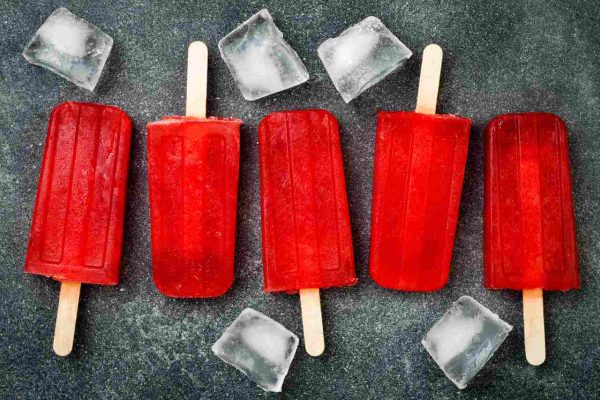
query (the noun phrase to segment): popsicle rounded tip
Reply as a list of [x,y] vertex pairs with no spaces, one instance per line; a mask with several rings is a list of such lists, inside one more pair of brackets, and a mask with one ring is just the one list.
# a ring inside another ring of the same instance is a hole
[[325,347],[324,341],[319,343],[311,342],[305,342],[305,347],[307,354],[308,354],[313,357],[317,357],[322,355],[324,353]]
[[436,44],[430,44],[426,46],[424,50],[424,54],[426,52],[431,54],[435,54],[439,56],[443,56],[443,52],[442,47]]
[[543,354],[536,353],[534,354],[530,354],[526,353],[526,359],[529,364],[533,366],[538,366],[544,363],[546,358],[545,353]]
[[53,350],[55,354],[59,356],[64,357],[68,356],[72,351],[73,346],[72,345],[67,345],[60,343],[54,342],[53,346]]
[[208,53],[208,51],[207,47],[205,43],[201,41],[194,41],[193,43],[192,41],[188,47],[188,51],[191,52],[201,52]]

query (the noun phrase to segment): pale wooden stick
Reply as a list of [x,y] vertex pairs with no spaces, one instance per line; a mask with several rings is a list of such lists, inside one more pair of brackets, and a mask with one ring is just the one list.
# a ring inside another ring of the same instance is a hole
[[441,73],[441,69],[443,53],[441,47],[435,44],[430,44],[424,49],[421,67],[419,86],[417,98],[416,112],[426,114],[435,114]]
[[314,357],[321,355],[324,352],[325,346],[322,319],[319,288],[311,288],[307,289],[299,289],[303,326],[305,348],[308,354]]
[[60,356],[66,356],[70,354],[72,350],[76,323],[81,284],[80,282],[62,282],[60,292],[53,346],[55,353]]
[[197,41],[190,44],[188,50],[187,86],[186,101],[186,115],[201,118],[206,118],[207,79],[208,55],[208,50],[206,46],[203,42]]
[[523,307],[524,329],[525,348],[526,358],[529,364],[536,366],[541,365],[545,360],[546,355],[545,344],[544,314],[543,309],[543,292],[541,288],[536,289],[527,289],[523,290]]

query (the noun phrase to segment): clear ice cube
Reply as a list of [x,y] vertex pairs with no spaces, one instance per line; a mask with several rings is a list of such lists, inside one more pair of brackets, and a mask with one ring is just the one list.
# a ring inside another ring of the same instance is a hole
[[23,55],[30,63],[44,67],[50,70],[81,87],[93,91],[98,81],[111,50],[114,40],[95,26],[75,15],[65,8],[58,8],[51,14],[37,31],[24,50]]
[[396,69],[402,65],[412,56],[412,52],[390,31],[383,24],[378,18],[371,16],[342,32],[338,37],[328,39],[318,47],[318,54],[335,86],[347,104],[365,90],[379,82]]
[[498,316],[469,296],[462,296],[427,333],[421,343],[450,380],[460,389],[464,389],[472,378],[480,371],[506,338],[513,327],[502,320]]
[[272,18],[267,9],[262,9],[219,41],[218,45],[221,55],[243,96],[247,100],[255,100],[300,84],[309,79],[308,71],[296,53],[283,38],[283,35],[274,23]]
[[221,337],[212,347],[212,351],[222,360],[238,369],[246,375],[265,391],[281,392],[282,385],[298,346],[299,340],[297,336],[282,325],[261,313],[250,308],[246,308],[226,330]]

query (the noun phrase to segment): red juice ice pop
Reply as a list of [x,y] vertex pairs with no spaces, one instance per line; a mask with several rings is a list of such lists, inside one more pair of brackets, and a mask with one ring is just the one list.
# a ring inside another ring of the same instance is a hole
[[310,355],[319,355],[324,349],[318,288],[356,284],[349,214],[337,120],[332,114],[324,110],[304,110],[273,113],[264,118],[259,127],[260,174],[264,276],[265,292],[300,292],[305,330],[305,345]]
[[485,258],[484,283],[487,288],[523,290],[526,348],[527,360],[534,365],[542,364],[545,357],[542,290],[566,290],[580,288],[580,283],[577,256],[571,182],[566,127],[563,121],[555,115],[547,113],[500,114],[487,125],[485,141],[485,209],[484,228]]
[[239,120],[186,118],[166,118],[148,125],[149,190],[150,194],[153,267],[153,275],[156,286],[165,295],[175,297],[215,297],[223,294],[232,286],[233,274],[239,157]]
[[371,237],[370,272],[374,281],[385,288],[408,291],[433,291],[442,288],[447,283],[456,229],[471,123],[469,119],[448,115],[435,115],[442,55],[442,50],[436,45],[429,45],[424,51],[418,99],[416,112],[379,112],[378,117],[375,158]]
[[131,122],[127,114],[117,107],[88,103],[67,102],[56,107],[51,114],[49,124],[24,272],[48,276],[62,282],[54,346],[58,355],[67,355],[71,351],[81,283],[118,285],[122,242],[128,165],[131,134]]
[[148,125],[148,170],[151,219],[153,274],[155,285],[162,294],[172,297],[201,298],[222,296],[231,287],[234,276],[234,256],[239,160],[240,120],[234,119],[206,118],[206,92],[207,48],[202,42],[195,42],[190,45],[188,60],[188,87],[186,117],[168,117]]

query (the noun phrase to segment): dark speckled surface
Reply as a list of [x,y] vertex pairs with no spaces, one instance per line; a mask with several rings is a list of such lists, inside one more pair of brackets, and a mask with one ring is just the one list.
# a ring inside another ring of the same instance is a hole
[[[598,1],[380,1],[366,0],[342,2],[170,1],[50,1],[30,2],[0,0],[0,38],[0,398],[251,398],[268,396],[236,370],[227,366],[212,354],[209,347],[244,307],[252,307],[279,321],[301,336],[297,296],[262,294],[257,141],[257,124],[265,114],[280,109],[322,107],[339,117],[359,283],[356,287],[327,290],[323,294],[327,353],[316,360],[299,351],[284,386],[283,398],[437,398],[597,398],[600,387],[600,219],[596,216],[600,210],[600,22]],[[130,114],[135,124],[129,184],[121,285],[117,287],[84,286],[74,352],[68,359],[59,359],[50,352],[59,284],[39,276],[26,276],[22,270],[50,108],[67,99],[117,104]],[[243,118],[236,279],[233,289],[221,299],[184,301],[165,298],[156,291],[151,280],[150,238],[146,175],[145,124],[167,114],[182,113],[184,104],[186,47],[191,40],[205,40],[210,48],[209,114]],[[583,289],[545,295],[548,360],[541,368],[528,367],[524,359],[520,293],[488,290],[482,287],[483,128],[489,119],[500,112],[551,111],[566,119],[569,131],[577,231]],[[439,111],[473,117],[473,126],[450,282],[446,288],[434,294],[399,293],[378,288],[367,275],[373,151],[376,110],[414,109],[421,51],[430,42],[439,43],[445,50]],[[268,8],[287,39],[304,61],[312,77],[308,83],[252,103],[242,99],[215,47],[221,37],[263,6]],[[471,295],[516,327],[505,343],[467,389],[459,392],[446,378],[419,343],[426,330],[463,294]],[[347,105],[336,92],[316,54],[317,45],[368,15],[376,15],[416,53],[403,69]],[[22,49],[46,16],[61,5],[94,23],[114,38],[115,48],[95,93],[90,93],[41,68],[30,65],[21,56]]]

